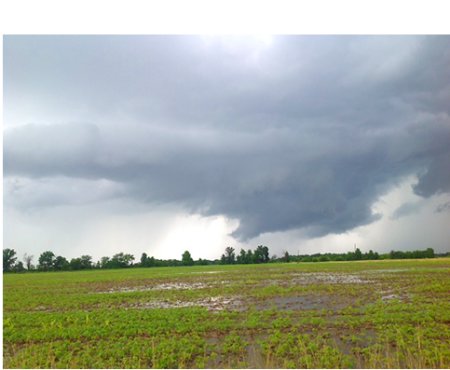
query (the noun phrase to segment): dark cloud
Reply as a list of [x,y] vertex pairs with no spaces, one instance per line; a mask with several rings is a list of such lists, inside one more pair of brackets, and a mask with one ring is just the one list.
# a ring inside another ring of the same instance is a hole
[[243,240],[268,232],[304,228],[312,236],[343,232],[377,220],[380,216],[372,212],[372,204],[406,175],[417,174],[419,180],[413,191],[424,197],[450,190],[450,124],[448,99],[450,95],[450,37],[275,37],[270,46],[243,39],[203,39],[198,37],[22,37],[5,37],[5,111],[20,106],[20,99],[36,99],[50,111],[76,114],[81,107],[92,115],[91,124],[32,124],[6,130],[4,140],[4,175],[35,178],[61,176],[93,180],[104,179],[120,185],[122,196],[150,203],[179,203],[190,211],[207,215],[222,214],[240,220],[240,225],[233,235]]
[[35,177],[68,174],[75,177],[80,174],[82,178],[92,165],[92,161],[96,154],[96,149],[99,143],[97,126],[89,124],[34,125],[30,124],[10,130],[5,133],[4,162],[5,174],[9,174],[10,168],[14,174]]
[[450,202],[446,202],[446,203],[441,204],[436,207],[435,212],[437,213],[450,212]]

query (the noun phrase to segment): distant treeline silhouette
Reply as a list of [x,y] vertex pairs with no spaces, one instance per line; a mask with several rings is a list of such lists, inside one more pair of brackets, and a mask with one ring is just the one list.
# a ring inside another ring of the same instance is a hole
[[118,253],[110,257],[106,256],[95,262],[89,254],[69,260],[62,256],[57,256],[51,251],[45,251],[39,256],[37,266],[33,265],[34,255],[24,254],[23,261],[17,261],[17,254],[15,250],[7,248],[3,250],[3,272],[48,271],[63,271],[95,269],[109,269],[139,267],[160,267],[206,265],[257,264],[280,262],[313,262],[370,260],[389,259],[408,259],[431,258],[439,256],[450,256],[450,252],[442,254],[435,254],[433,249],[410,251],[394,251],[384,254],[379,254],[371,250],[363,254],[359,248],[346,253],[320,253],[309,255],[291,255],[286,250],[280,258],[275,255],[269,257],[269,250],[267,246],[260,245],[254,251],[241,249],[239,254],[235,254],[235,248],[227,247],[220,259],[211,260],[203,259],[194,260],[188,250],[183,253],[180,260],[175,259],[161,260],[142,252],[139,262],[134,262],[135,258],[132,254]]

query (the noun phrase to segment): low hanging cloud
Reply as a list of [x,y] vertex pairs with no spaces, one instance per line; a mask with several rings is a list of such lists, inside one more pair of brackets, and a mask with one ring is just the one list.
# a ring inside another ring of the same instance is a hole
[[450,212],[450,201],[445,203],[444,203],[437,206],[435,210],[435,213],[439,213]]
[[425,204],[423,201],[414,201],[412,202],[408,202],[403,204],[395,210],[391,216],[391,220],[396,220],[406,216],[417,214]]
[[[5,110],[19,109],[18,94],[33,96],[62,117],[82,105],[92,118],[89,123],[25,123],[7,128],[4,137],[4,166],[6,182],[21,178],[48,183],[36,190],[44,194],[36,199],[36,206],[47,206],[68,201],[49,184],[57,180],[63,189],[70,178],[74,187],[97,189],[87,201],[104,200],[103,186],[108,197],[122,197],[145,204],[175,203],[194,213],[205,215],[223,215],[240,221],[232,236],[244,241],[267,232],[303,229],[311,236],[341,233],[373,222],[382,216],[371,211],[374,202],[406,176],[418,175],[414,192],[424,198],[450,190],[450,37],[274,37],[270,45],[239,44],[239,39],[213,39],[205,43],[201,37],[147,37],[5,37]],[[18,207],[32,206],[33,198],[21,203],[12,186],[5,189],[5,200]],[[26,60],[31,41],[38,46],[45,58]],[[72,200],[84,197],[75,191],[68,191]],[[54,97],[55,91],[63,91],[59,101]],[[81,118],[74,113],[73,122]]]

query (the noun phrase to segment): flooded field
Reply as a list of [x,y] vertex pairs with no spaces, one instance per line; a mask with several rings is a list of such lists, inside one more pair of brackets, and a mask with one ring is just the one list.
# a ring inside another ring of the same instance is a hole
[[10,274],[4,275],[4,295],[3,348],[5,368],[302,368],[450,368],[450,259],[425,260],[340,262],[162,268],[144,268],[98,271]]

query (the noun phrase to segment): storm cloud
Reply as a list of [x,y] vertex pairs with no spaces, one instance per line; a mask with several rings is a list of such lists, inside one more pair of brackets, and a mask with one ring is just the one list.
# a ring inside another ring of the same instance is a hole
[[[413,192],[423,198],[450,192],[450,38],[441,36],[414,37],[302,36],[275,36],[268,41],[243,37],[160,36],[7,36],[4,40],[4,77],[5,115],[4,154],[5,202],[16,207],[47,207],[76,202],[92,202],[119,197],[145,204],[177,204],[190,213],[225,216],[240,221],[232,236],[244,241],[264,233],[300,229],[312,237],[344,232],[377,221],[381,216],[373,210],[373,203],[408,176],[418,176]],[[40,184],[32,194],[21,195],[20,183]]]

